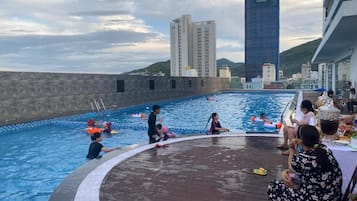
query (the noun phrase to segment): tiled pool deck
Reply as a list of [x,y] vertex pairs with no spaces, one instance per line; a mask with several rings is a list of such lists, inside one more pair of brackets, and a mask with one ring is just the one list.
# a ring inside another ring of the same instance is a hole
[[[225,200],[229,201],[244,200],[266,200],[267,183],[278,176],[284,167],[286,167],[287,157],[282,156],[273,146],[279,143],[278,138],[255,137],[226,137],[224,138],[218,138],[204,139],[188,141],[172,144],[167,148],[156,148],[148,150],[133,157],[114,167],[107,175],[101,186],[100,200],[111,201],[121,200],[124,201],[142,200],[165,201],[171,200],[184,201],[201,200],[210,201]],[[268,176],[259,176],[252,174],[252,169],[262,167],[266,168],[269,172]]]
[[[287,165],[287,157],[281,155],[280,151],[275,149],[275,145],[281,142],[280,135],[229,134],[217,136],[195,136],[171,140],[167,148],[154,148],[154,145],[146,145],[115,156],[97,167],[85,177],[77,190],[74,200],[84,200],[88,201],[95,200],[109,201],[120,200],[151,200],[155,201],[168,200],[203,200],[207,201],[226,200],[266,200],[266,189],[269,182],[274,179],[279,177],[281,172]],[[268,176],[259,176],[252,174],[252,169],[262,167],[268,170]]]

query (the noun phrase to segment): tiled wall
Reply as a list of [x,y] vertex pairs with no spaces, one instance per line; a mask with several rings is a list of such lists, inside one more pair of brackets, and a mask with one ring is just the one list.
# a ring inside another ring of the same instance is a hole
[[[152,77],[117,75],[79,74],[45,73],[5,72],[0,72],[0,125],[3,125],[28,121],[68,115],[82,113],[91,111],[90,102],[93,98],[97,99],[102,98],[107,108],[111,108],[120,107],[181,97],[197,95],[219,91],[229,88],[229,84],[228,79],[212,78],[181,78],[159,77]],[[117,92],[117,80],[124,80],[125,84],[125,92]],[[150,91],[149,86],[149,80],[155,80],[155,89]],[[172,80],[176,80],[176,87],[174,90],[171,84]],[[188,86],[191,81],[191,87]]]

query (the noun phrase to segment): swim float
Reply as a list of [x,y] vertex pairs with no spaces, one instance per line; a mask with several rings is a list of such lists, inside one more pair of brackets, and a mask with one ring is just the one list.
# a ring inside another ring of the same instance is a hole
[[262,125],[266,128],[268,128],[281,129],[282,125],[282,123],[280,122],[276,123],[270,122],[266,122],[263,120],[259,118],[256,118],[256,116],[251,116],[250,118],[251,122],[258,123],[264,124]]
[[88,127],[86,130],[89,135],[93,135],[95,133],[102,133],[102,129],[95,127]]
[[145,118],[146,114],[145,116],[145,113],[137,113],[129,115],[134,118]]

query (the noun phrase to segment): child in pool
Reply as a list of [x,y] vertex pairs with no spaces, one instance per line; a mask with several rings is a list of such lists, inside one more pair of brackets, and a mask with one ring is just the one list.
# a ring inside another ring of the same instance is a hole
[[170,132],[167,126],[164,126],[163,128],[162,124],[157,124],[157,129],[160,135],[163,140],[164,141],[169,140],[167,139],[176,137],[176,135],[172,132]]
[[102,151],[106,153],[116,150],[120,149],[120,147],[112,148],[107,148],[103,146],[100,142],[102,141],[102,138],[101,133],[94,133],[91,137],[92,143],[90,144],[87,156],[87,159],[90,160],[97,158],[101,158],[100,152]]
[[110,122],[103,122],[102,127],[104,133],[110,134],[112,130],[112,123]]
[[212,113],[210,119],[209,117],[209,122],[212,119],[210,131],[211,134],[219,134],[221,132],[229,132],[229,129],[222,127],[218,119],[219,119],[219,117],[217,113]]

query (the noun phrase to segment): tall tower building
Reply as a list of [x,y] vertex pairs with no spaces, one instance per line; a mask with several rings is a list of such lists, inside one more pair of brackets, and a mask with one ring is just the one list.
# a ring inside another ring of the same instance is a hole
[[201,77],[217,77],[216,58],[216,26],[214,21],[206,21],[204,22],[198,22],[194,23],[193,28],[193,67],[198,70],[198,75]]
[[247,81],[251,81],[251,79],[258,76],[262,76],[262,65],[265,63],[270,63],[276,65],[276,78],[279,78],[279,68],[280,64],[279,57],[279,29],[280,25],[279,20],[279,0],[245,0],[245,70]]
[[216,60],[216,26],[214,21],[192,22],[192,17],[189,15],[185,15],[180,18],[173,20],[170,25],[171,54],[171,76],[175,76],[188,77],[192,76],[207,77],[217,77]]

